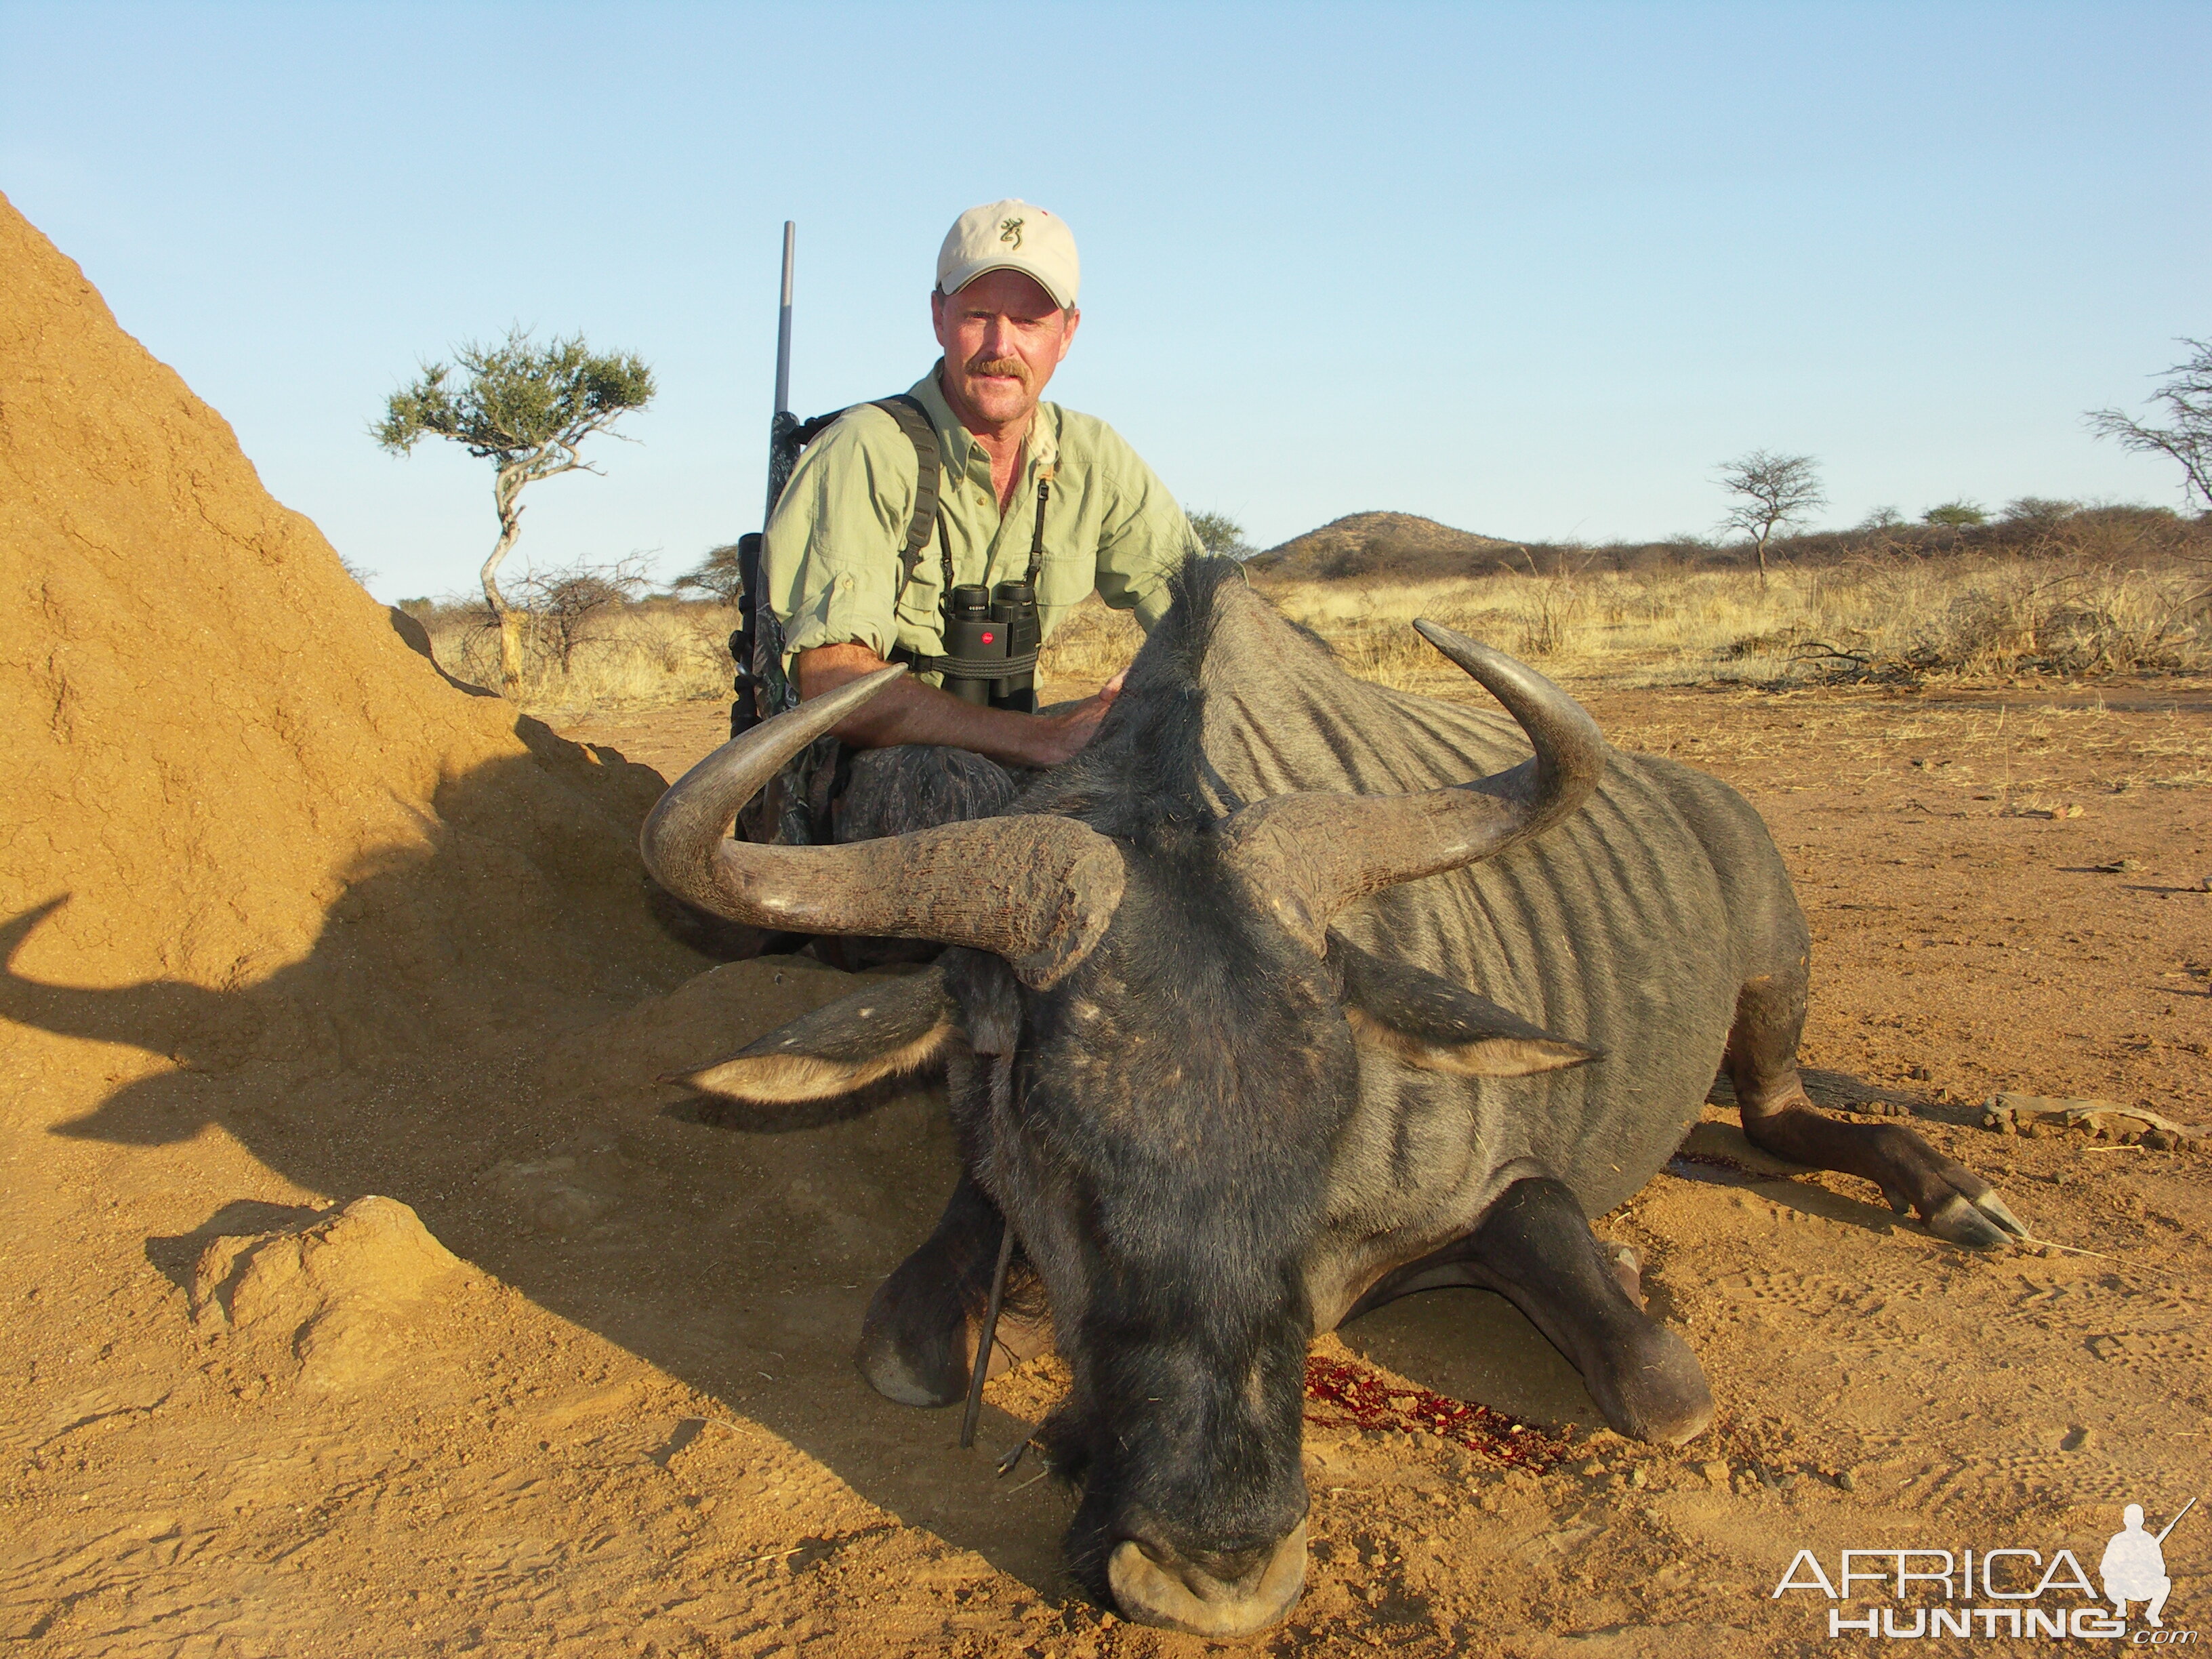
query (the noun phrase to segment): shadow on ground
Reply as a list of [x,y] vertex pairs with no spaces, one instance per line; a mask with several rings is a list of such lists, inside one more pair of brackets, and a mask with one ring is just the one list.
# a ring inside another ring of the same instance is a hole
[[[378,1193],[409,1204],[444,1244],[556,1315],[611,1340],[817,1458],[866,1498],[1055,1593],[1066,1501],[1049,1481],[1013,1494],[991,1471],[1026,1425],[988,1410],[977,1447],[958,1451],[957,1413],[901,1409],[868,1391],[850,1363],[860,1316],[873,1286],[927,1232],[953,1183],[956,1158],[939,1097],[908,1091],[862,1117],[771,1135],[744,1134],[672,1114],[683,1096],[656,1076],[718,1054],[852,988],[853,978],[795,958],[721,967],[672,942],[648,916],[635,861],[592,804],[614,793],[640,817],[661,782],[617,775],[564,823],[516,818],[545,797],[530,769],[591,765],[532,721],[532,751],[443,784],[428,843],[364,859],[305,958],[235,991],[163,980],[100,989],[49,983],[17,963],[66,894],[0,923],[0,1016],[37,1031],[144,1051],[158,1066],[50,1133],[131,1147],[180,1144],[218,1127],[283,1177],[337,1201]],[[296,1210],[240,1196],[182,1235],[148,1239],[144,1270],[175,1286],[181,1327],[193,1262],[210,1238],[296,1223]]]
[[[168,1063],[52,1133],[130,1146],[183,1142],[216,1125],[293,1182],[339,1201],[378,1193],[407,1202],[444,1243],[557,1315],[604,1335],[814,1455],[867,1499],[1044,1590],[1065,1595],[1058,1546],[1068,1501],[1049,1481],[1016,1490],[992,1470],[1029,1425],[988,1409],[975,1449],[957,1449],[957,1412],[923,1413],[886,1403],[859,1381],[849,1355],[872,1288],[927,1232],[955,1177],[955,1152],[939,1096],[910,1090],[858,1118],[760,1135],[698,1121],[659,1074],[701,1063],[853,988],[854,978],[799,958],[713,967],[653,929],[642,899],[589,825],[536,829],[522,862],[486,829],[513,807],[513,769],[547,763],[538,754],[448,782],[436,801],[442,839],[363,864],[306,959],[235,992],[165,981],[88,990],[0,972],[0,1015],[52,1034],[141,1048]],[[1483,1292],[1457,1291],[1408,1298],[1345,1332],[1352,1346],[1430,1386],[1542,1423],[1597,1420],[1573,1372],[1508,1303]],[[181,1286],[208,1237],[261,1231],[299,1219],[292,1208],[240,1200],[187,1235],[147,1241],[147,1269]],[[0,925],[0,951],[9,963],[59,899]],[[689,1419],[668,1425],[665,1456],[700,1428]]]

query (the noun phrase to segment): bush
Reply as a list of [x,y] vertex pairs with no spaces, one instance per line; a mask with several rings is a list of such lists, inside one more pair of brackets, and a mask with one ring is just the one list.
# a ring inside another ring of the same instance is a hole
[[1226,514],[1206,510],[1189,514],[1187,517],[1206,554],[1243,561],[1257,550],[1251,545],[1241,524]]
[[2073,501],[2026,495],[2013,499],[2002,511],[2001,521],[2007,524],[2025,524],[2040,527],[2054,525],[2081,510],[2081,503]]

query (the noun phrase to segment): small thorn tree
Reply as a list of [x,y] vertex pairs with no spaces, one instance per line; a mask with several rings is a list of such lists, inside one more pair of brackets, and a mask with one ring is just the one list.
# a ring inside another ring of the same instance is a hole
[[1782,526],[1801,522],[1828,499],[1817,475],[1817,461],[1811,456],[1787,456],[1758,449],[1724,464],[1718,481],[1724,489],[1742,498],[1724,514],[1723,528],[1745,532],[1753,540],[1760,586],[1766,586],[1768,570],[1766,550],[1769,538]]
[[1206,554],[1243,561],[1257,550],[1249,544],[1242,525],[1228,515],[1207,510],[1189,514],[1188,521]]
[[635,354],[592,354],[580,336],[556,337],[541,349],[518,326],[495,344],[465,343],[453,353],[459,371],[444,363],[424,364],[420,380],[389,397],[386,417],[371,429],[380,446],[395,454],[406,455],[426,434],[450,439],[495,465],[495,498],[500,526],[497,542],[481,569],[482,589],[499,629],[502,690],[511,697],[519,695],[522,673],[521,623],[500,587],[497,572],[519,537],[522,489],[533,482],[576,470],[599,472],[577,453],[584,439],[609,428],[625,412],[645,406],[656,391],[650,368]]
[[2185,501],[2192,497],[2212,511],[2212,340],[2184,337],[2180,343],[2192,349],[2191,356],[2170,368],[2149,403],[2163,405],[2172,423],[2164,428],[2144,425],[2112,409],[2090,411],[2084,418],[2097,437],[2112,437],[2130,451],[2166,455],[2181,465],[2185,473]]
[[676,580],[675,588],[702,592],[724,605],[735,605],[743,595],[743,583],[740,572],[738,544],[730,543],[710,547],[700,565]]

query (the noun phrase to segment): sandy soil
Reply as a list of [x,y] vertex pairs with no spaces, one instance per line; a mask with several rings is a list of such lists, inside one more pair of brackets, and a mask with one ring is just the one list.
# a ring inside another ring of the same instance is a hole
[[[280,1099],[229,1103],[191,1134],[149,1138],[143,1077],[66,1138],[11,1141],[10,1322],[0,1639],[41,1654],[1187,1653],[1204,1644],[1133,1629],[1069,1596],[1055,1559],[1066,1498],[990,1471],[1051,1390],[1048,1366],[995,1382],[978,1449],[957,1452],[951,1414],[901,1411],[864,1389],[848,1352],[868,1291],[925,1231],[952,1175],[937,1103],[919,1093],[856,1121],[763,1137],[685,1121],[653,1078],[842,993],[842,975],[790,960],[719,969],[562,1039],[536,1032],[380,1080],[350,1122],[288,1123]],[[1346,1347],[1391,1375],[1569,1431],[1563,1458],[1536,1474],[1425,1434],[1316,1428],[1309,1438],[1316,1558],[1308,1596],[1267,1651],[1787,1652],[1826,1648],[1825,1601],[1769,1595],[1796,1550],[2020,1544],[2092,1558],[2130,1499],[2163,1517],[2205,1486],[2211,1280],[2203,1155],[1986,1133],[1970,1105],[1999,1087],[2142,1102],[2182,1120],[2212,1118],[2212,939],[2203,692],[2150,690],[2124,707],[2047,708],[2039,700],[1585,692],[1617,741],[1689,755],[1745,787],[1769,817],[1814,921],[1821,975],[1808,1060],[1917,1109],[1922,1131],[1992,1177],[2041,1237],[2094,1254],[1968,1255],[1895,1218],[1858,1182],[1680,1163],[1601,1227],[1644,1252],[1655,1303],[1698,1347],[1721,1402],[1716,1429],[1680,1452],[1632,1446],[1599,1428],[1572,1375],[1507,1305],[1477,1291],[1413,1298],[1346,1331]],[[295,1230],[369,1192],[404,1200],[459,1261],[418,1285],[372,1254],[356,1287],[279,1285],[258,1316],[208,1281],[207,1243]],[[574,733],[670,772],[712,745],[720,711],[698,704]],[[2192,1517],[2168,1541],[2175,1626],[2206,1620],[2212,1528]],[[1716,1107],[1707,1146],[1758,1168]],[[58,1146],[81,1164],[66,1189],[33,1178]],[[314,1330],[354,1324],[319,1352]]]

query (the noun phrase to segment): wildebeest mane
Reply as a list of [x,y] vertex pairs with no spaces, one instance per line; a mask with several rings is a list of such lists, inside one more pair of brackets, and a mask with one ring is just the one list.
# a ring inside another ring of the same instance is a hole
[[1214,816],[1205,795],[1203,667],[1221,618],[1220,598],[1226,585],[1245,580],[1244,572],[1231,560],[1193,556],[1170,578],[1172,603],[1131,665],[1122,690],[1093,742],[1074,758],[1036,780],[1011,810],[1051,812],[1080,818],[1103,833],[1147,846],[1162,832],[1192,828]]

